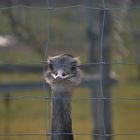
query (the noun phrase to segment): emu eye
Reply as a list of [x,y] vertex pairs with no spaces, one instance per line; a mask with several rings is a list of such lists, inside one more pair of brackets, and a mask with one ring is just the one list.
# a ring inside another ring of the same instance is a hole
[[71,68],[72,71],[76,70],[76,65],[73,65]]
[[74,71],[76,70],[77,64],[75,61],[71,63],[71,70]]
[[49,64],[49,68],[52,72],[53,70],[54,69],[52,64]]

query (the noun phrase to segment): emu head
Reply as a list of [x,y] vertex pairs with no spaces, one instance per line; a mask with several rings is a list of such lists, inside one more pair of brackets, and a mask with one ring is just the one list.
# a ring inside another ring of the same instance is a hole
[[57,86],[68,86],[70,88],[75,87],[80,84],[81,80],[81,71],[78,66],[79,66],[80,62],[78,58],[68,54],[65,54],[56,56],[52,57],[49,57],[47,61],[47,69],[45,73],[45,79],[48,84],[52,87]]

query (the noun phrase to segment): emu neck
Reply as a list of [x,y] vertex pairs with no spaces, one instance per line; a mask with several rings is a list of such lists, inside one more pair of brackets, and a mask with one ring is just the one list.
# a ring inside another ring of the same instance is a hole
[[59,88],[55,89],[56,88],[52,89],[52,133],[51,140],[73,140],[72,129],[71,111],[71,92],[65,88]]

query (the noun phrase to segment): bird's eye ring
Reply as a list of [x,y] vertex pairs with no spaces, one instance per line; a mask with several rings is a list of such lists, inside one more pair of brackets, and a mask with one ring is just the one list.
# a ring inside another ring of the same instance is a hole
[[71,68],[72,71],[76,70],[76,65],[73,65]]

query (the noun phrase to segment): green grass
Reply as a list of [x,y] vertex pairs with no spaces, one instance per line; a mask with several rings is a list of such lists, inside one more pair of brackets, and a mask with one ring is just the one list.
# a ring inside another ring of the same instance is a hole
[[[45,133],[47,127],[48,132],[50,128],[50,120],[51,122],[50,113],[51,105],[50,101],[39,99],[29,99],[25,98],[27,99],[12,100],[10,105],[9,114],[7,114],[5,102],[4,100],[0,100],[0,133],[6,133],[6,130],[9,129],[9,133]],[[139,117],[140,119],[140,110],[139,112],[140,105],[139,101],[117,100],[112,100],[112,125],[113,133],[134,132],[140,132]],[[118,76],[118,84],[112,87],[112,97],[126,97],[133,98],[140,97],[139,94],[140,92],[139,81],[135,80],[138,74],[137,71],[137,67],[134,65],[113,65],[113,69],[117,72]],[[84,100],[72,100],[72,108],[73,130],[76,133],[81,133],[85,132],[87,133],[91,133],[94,126],[94,122],[92,122],[91,101],[86,99]],[[32,81],[42,80],[43,74],[19,74],[21,73],[10,74],[0,73],[0,82],[3,83],[15,82]],[[24,97],[39,96],[50,96],[50,93],[44,89],[40,90],[32,91],[21,92],[23,91],[15,92],[11,91],[11,95],[15,97],[19,97],[26,96]],[[77,99],[81,97],[83,98],[90,97],[90,90],[85,88],[78,88],[73,94],[73,99]],[[25,136],[23,137],[9,137],[9,140],[36,140],[41,139],[39,140],[43,140],[46,138],[43,136]],[[115,140],[139,140],[139,136],[117,136],[112,139]],[[90,140],[93,138],[90,136],[79,136],[75,135],[75,140]],[[25,53],[21,54],[32,61],[32,56],[31,58]],[[16,57],[17,58],[19,57],[21,52],[20,51]],[[34,53],[33,56],[39,58]],[[5,140],[5,137],[0,137]],[[1,96],[5,96],[2,93]],[[13,55],[11,53],[11,58]],[[5,52],[0,52],[3,53]]]
[[[11,133],[45,133],[45,128],[47,124],[48,130],[50,125],[50,101],[26,99],[20,100],[12,100],[10,108],[9,116],[6,116],[6,106],[4,105],[4,101],[0,102],[0,132],[5,134],[5,128],[9,125]],[[112,120],[113,130],[114,133],[133,132],[139,132],[140,130],[139,120],[140,116],[140,110],[139,112],[140,105],[139,101],[118,101],[112,100],[112,112],[113,116]],[[73,100],[72,104],[72,108],[73,128],[74,132],[82,133],[83,132],[91,133],[93,128],[92,124],[91,105],[90,100]],[[112,95],[114,97],[139,97],[139,84],[127,80],[135,75],[135,67],[134,70],[128,69],[126,66],[125,73],[124,73],[122,69],[120,75],[123,75],[120,80],[119,84],[114,87]],[[20,94],[17,92],[13,93],[13,96],[40,96],[49,95],[48,91],[40,90],[36,91],[26,92],[20,92]],[[74,92],[73,99],[77,99],[80,97],[89,97],[90,93],[88,89],[80,88]],[[38,139],[43,140],[46,138],[42,136],[27,136],[25,137],[18,137],[10,138],[10,140],[14,139],[15,140],[36,140]],[[137,136],[116,136],[113,140],[137,140],[140,138]],[[91,140],[91,136],[75,136],[75,140]],[[21,74],[21,76],[17,76],[17,79],[23,78]],[[34,79],[33,75],[27,76]],[[131,71],[131,77],[129,75]]]

